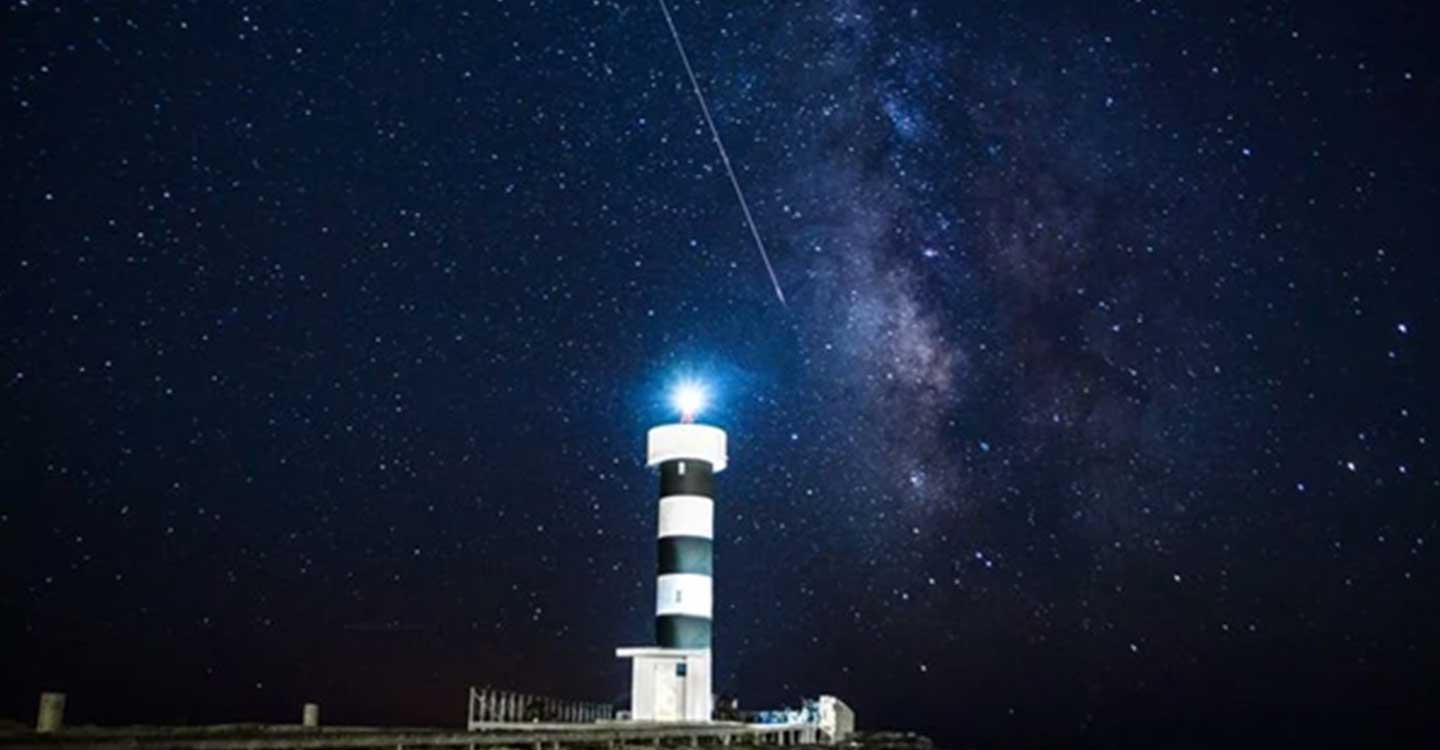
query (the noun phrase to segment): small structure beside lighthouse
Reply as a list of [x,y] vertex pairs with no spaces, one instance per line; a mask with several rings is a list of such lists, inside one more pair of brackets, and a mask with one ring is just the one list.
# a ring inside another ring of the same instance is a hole
[[706,392],[698,385],[686,384],[676,390],[673,400],[682,417],[681,422],[653,427],[647,433],[647,465],[658,469],[660,477],[658,517],[658,572],[656,586],[656,646],[617,648],[617,657],[632,659],[631,719],[641,721],[706,722],[712,718],[712,652],[714,501],[714,475],[727,468],[726,432],[716,427],[694,423],[694,418],[704,405]]

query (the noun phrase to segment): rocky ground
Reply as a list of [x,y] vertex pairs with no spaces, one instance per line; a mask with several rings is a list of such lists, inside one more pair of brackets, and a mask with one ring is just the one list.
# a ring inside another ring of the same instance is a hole
[[911,732],[880,731],[882,732],[857,732],[841,746],[853,750],[933,750],[933,742],[927,737]]

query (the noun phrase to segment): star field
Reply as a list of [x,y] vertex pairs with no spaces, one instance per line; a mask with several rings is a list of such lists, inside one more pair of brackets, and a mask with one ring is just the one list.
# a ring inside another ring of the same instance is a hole
[[135,7],[27,0],[3,8],[5,253],[0,260],[0,710],[28,722],[40,689],[65,689],[75,723],[281,720],[315,699],[333,724],[458,724],[468,684],[611,702],[628,694],[627,668],[612,649],[653,639],[655,479],[643,465],[645,428],[673,417],[665,393],[682,378],[706,381],[715,401],[701,417],[730,431],[731,465],[716,484],[716,688],[754,709],[833,692],[855,707],[862,727],[917,729],[944,746],[1118,746],[1316,738],[1370,742],[1420,729],[1438,666],[1435,364],[1436,132],[1440,132],[1433,9],[1399,3],[1337,9],[1312,4],[723,2],[673,0],[670,6],[789,303],[778,304],[657,6],[650,2],[261,4],[183,2]]

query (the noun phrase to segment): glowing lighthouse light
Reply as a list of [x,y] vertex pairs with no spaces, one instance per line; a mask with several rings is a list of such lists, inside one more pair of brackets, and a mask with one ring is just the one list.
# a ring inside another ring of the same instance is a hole
[[701,384],[693,382],[685,382],[676,387],[671,396],[672,404],[681,414],[682,422],[688,423],[692,422],[695,416],[705,407],[707,400],[707,392]]

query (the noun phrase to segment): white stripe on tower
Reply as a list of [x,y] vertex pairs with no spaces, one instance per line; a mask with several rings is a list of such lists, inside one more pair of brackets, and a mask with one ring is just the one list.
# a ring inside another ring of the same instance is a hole
[[713,539],[714,502],[711,498],[699,495],[673,495],[664,497],[660,500],[658,537],[685,536]]
[[712,578],[708,575],[681,573],[659,575],[657,579],[657,616],[677,615],[712,619]]

